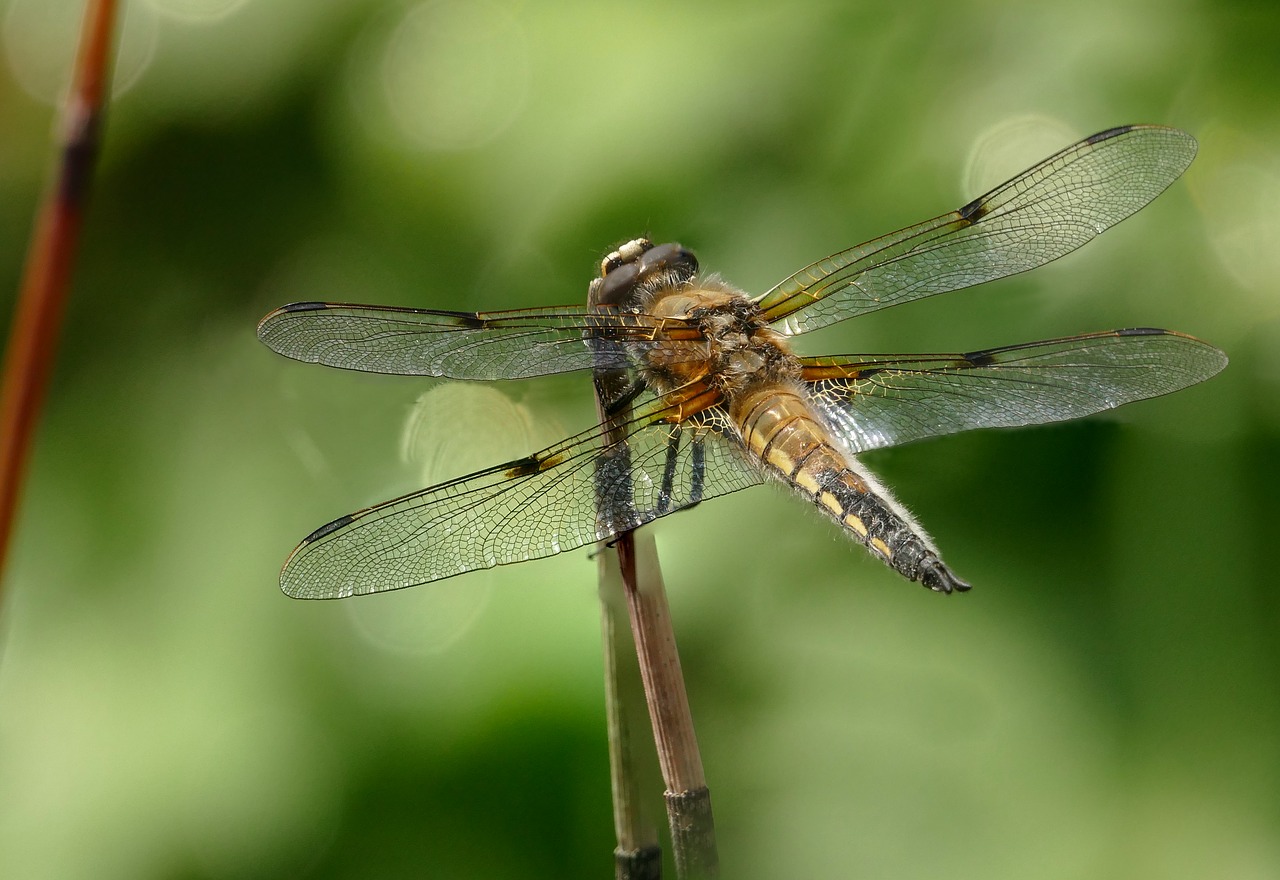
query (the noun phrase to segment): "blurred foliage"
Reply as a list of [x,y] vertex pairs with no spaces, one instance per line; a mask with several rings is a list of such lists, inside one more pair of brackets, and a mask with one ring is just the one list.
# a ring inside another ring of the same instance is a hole
[[[1212,340],[1233,358],[1225,374],[1190,391],[1080,423],[1016,432],[984,432],[878,453],[868,459],[928,527],[974,593],[948,600],[906,585],[790,497],[760,488],[673,518],[657,527],[729,877],[1175,878],[1280,876],[1280,608],[1272,582],[1280,484],[1280,121],[1277,7],[1262,3],[1083,0],[1071,4],[591,3],[142,0],[129,5],[105,155],[11,570],[0,639],[0,876],[56,878],[607,877],[612,843],[593,566],[584,552],[351,603],[293,603],[276,590],[277,566],[302,534],[341,513],[483,462],[465,440],[424,462],[403,459],[405,425],[540,443],[590,420],[590,391],[581,376],[502,386],[516,407],[412,408],[430,383],[332,372],[276,359],[253,339],[255,320],[283,301],[319,298],[465,309],[579,302],[600,253],[640,232],[682,241],[737,284],[759,291],[817,256],[955,206],[1076,137],[1124,122],[1165,122],[1192,131],[1203,149],[1188,175],[1152,206],[1085,250],[1028,276],[877,315],[820,334],[810,352],[966,349],[1118,326],[1169,326]],[[3,0],[0,93],[0,274],[13,291],[50,153],[51,105],[70,61],[78,2]]]

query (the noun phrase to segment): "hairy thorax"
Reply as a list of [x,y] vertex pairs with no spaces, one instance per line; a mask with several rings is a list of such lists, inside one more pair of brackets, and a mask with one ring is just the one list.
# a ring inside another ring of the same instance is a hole
[[701,379],[718,391],[731,410],[735,401],[752,392],[767,387],[790,386],[800,378],[800,366],[784,338],[765,324],[755,303],[731,286],[713,278],[658,289],[644,310],[657,317],[679,318],[698,327],[702,338],[685,346],[657,349],[649,355],[647,366],[651,381],[665,391]]

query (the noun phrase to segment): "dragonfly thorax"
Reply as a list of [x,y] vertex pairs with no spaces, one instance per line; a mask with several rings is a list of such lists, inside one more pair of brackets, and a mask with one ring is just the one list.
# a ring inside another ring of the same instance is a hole
[[746,294],[716,277],[697,279],[698,263],[694,255],[678,243],[655,245],[643,238],[628,242],[602,258],[599,277],[591,284],[590,301],[596,305],[613,306],[673,321],[673,333],[687,332],[690,324],[699,331],[697,339],[679,338],[648,349],[642,359],[648,383],[663,393],[701,379],[728,399],[751,388],[799,379],[800,366],[781,335],[770,329],[758,306]]
[[792,382],[799,379],[801,367],[782,336],[768,326],[757,305],[742,292],[714,277],[658,291],[644,308],[655,316],[677,318],[698,328],[702,337],[696,349],[687,349],[677,364],[658,351],[654,351],[649,361],[660,369],[659,384],[673,387],[701,378],[728,399],[758,386]]

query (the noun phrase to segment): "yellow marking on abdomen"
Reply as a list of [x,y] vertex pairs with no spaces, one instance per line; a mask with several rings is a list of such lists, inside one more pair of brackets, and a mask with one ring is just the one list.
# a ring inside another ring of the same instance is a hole
[[817,496],[819,492],[819,485],[817,479],[810,469],[803,468],[791,479],[795,484],[804,490],[811,496]]
[[892,552],[886,543],[881,538],[872,538],[869,543],[872,548],[884,556],[886,560],[892,559]]
[[817,501],[836,515],[837,519],[845,516],[844,507],[835,495],[826,491],[822,491],[817,496]]
[[762,457],[782,474],[789,475],[795,470],[795,460],[785,451],[776,447],[768,450]]
[[[852,514],[846,514],[843,519],[843,523],[852,531],[860,537],[864,539],[867,537],[868,531],[866,526],[860,518]],[[878,539],[873,539],[873,545]]]

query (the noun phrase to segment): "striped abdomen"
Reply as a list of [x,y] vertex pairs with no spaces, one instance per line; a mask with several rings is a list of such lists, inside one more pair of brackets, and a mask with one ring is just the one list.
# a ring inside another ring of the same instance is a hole
[[817,507],[901,575],[938,592],[967,591],[970,585],[956,577],[940,560],[936,548],[912,518],[854,458],[832,443],[821,419],[802,395],[784,384],[756,389],[736,397],[729,410],[751,455],[759,460],[766,468],[814,502]]

